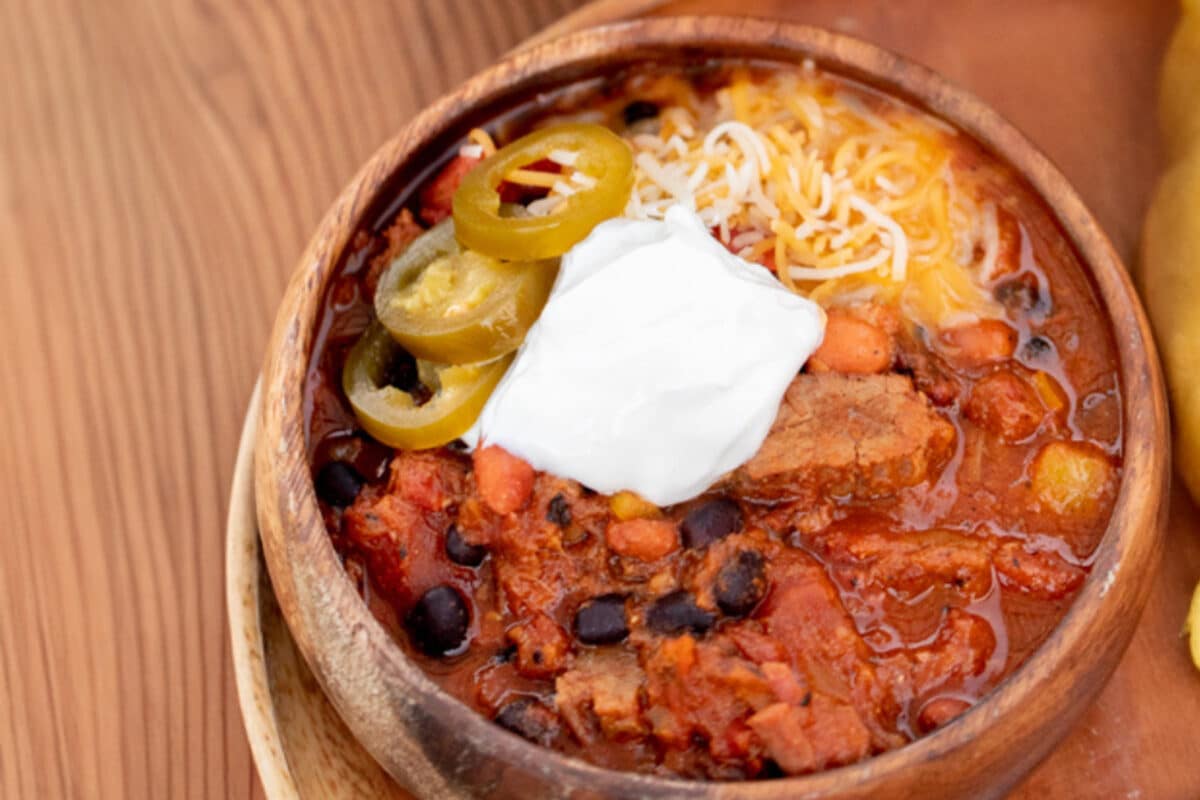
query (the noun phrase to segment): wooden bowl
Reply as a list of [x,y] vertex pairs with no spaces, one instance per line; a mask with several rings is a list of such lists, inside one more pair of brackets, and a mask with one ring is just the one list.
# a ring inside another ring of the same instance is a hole
[[[1001,796],[1051,750],[1103,685],[1128,643],[1153,579],[1166,519],[1169,450],[1163,385],[1148,326],[1125,270],[1104,234],[1061,174],[1023,136],[980,101],[920,66],[864,43],[815,28],[744,18],[676,18],[637,21],[582,31],[519,52],[485,71],[427,109],[377,152],[329,210],[302,259],[280,307],[265,361],[255,478],[258,513],[266,558],[280,606],[302,653],[350,729],[392,776],[421,797],[503,796],[779,798],[788,797]],[[975,138],[1020,174],[1043,201],[1089,271],[1115,331],[1124,401],[1124,477],[1111,522],[1095,554],[1090,576],[1057,628],[1025,664],[964,715],[923,739],[860,763],[809,776],[737,783],[702,783],[610,771],[543,749],[504,731],[436,687],[375,620],[345,574],[321,520],[305,455],[302,392],[323,288],[354,233],[382,198],[411,182],[469,128],[538,93],[636,61],[690,59],[707,56],[744,57],[796,62],[808,56],[832,72],[858,79],[928,110]]]

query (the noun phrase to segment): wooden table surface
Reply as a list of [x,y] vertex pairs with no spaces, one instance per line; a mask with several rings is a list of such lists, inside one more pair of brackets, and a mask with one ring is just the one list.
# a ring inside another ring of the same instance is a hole
[[[362,161],[419,107],[581,2],[570,0],[362,0],[343,2],[0,0],[0,418],[0,797],[260,797],[233,689],[222,587],[222,529],[239,426],[277,300],[295,260],[324,209]],[[889,2],[882,0],[679,0],[669,10],[751,10],[826,24],[917,57],[974,90],[1020,126],[1063,167],[1128,260],[1133,258],[1142,211],[1159,162],[1149,90],[1175,9],[1173,0]],[[1167,557],[1137,636],[1117,675],[1075,733],[1023,788],[1022,796],[1184,798],[1200,796],[1200,674],[1190,670],[1178,632],[1189,587],[1200,575],[1200,534],[1196,509],[1177,491]],[[603,17],[620,3],[604,2],[590,12]]]

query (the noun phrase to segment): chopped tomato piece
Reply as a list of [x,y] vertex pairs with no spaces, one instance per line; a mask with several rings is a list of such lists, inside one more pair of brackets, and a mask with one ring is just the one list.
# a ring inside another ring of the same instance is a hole
[[610,549],[620,555],[632,557],[648,562],[657,560],[676,550],[679,545],[678,531],[675,523],[669,520],[658,520],[637,518],[610,524],[606,531],[606,541]]
[[392,463],[390,489],[394,489],[402,498],[425,510],[434,511],[444,509],[451,501],[452,496],[461,492],[465,481],[464,469],[456,468],[456,464],[430,451],[401,452]]
[[474,472],[480,496],[493,511],[503,514],[516,512],[526,505],[532,492],[534,472],[529,464],[498,446],[491,445],[478,449],[474,455]]
[[408,246],[425,232],[423,227],[418,223],[408,209],[402,209],[391,226],[383,233],[387,244],[384,251],[372,259],[363,280],[368,300],[373,298],[380,278],[387,267],[408,248]]
[[566,634],[547,614],[537,614],[529,622],[521,623],[508,630],[508,637],[517,647],[516,661],[517,669],[521,674],[531,678],[548,678],[560,672],[565,668],[571,643]]
[[750,717],[747,723],[762,741],[767,751],[786,773],[800,774],[836,765],[854,763],[870,753],[870,733],[854,709],[818,694],[813,696],[808,705],[799,706],[777,703],[770,705]]
[[435,225],[451,215],[453,197],[463,179],[482,159],[475,157],[460,155],[455,158],[420,192],[419,199],[420,206],[419,217],[429,225]]

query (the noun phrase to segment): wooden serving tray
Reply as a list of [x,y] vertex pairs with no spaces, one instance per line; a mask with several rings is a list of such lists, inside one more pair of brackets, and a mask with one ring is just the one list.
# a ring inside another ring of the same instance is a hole
[[[1021,128],[1060,166],[1098,217],[1128,264],[1134,259],[1143,212],[1160,165],[1153,111],[1158,63],[1177,10],[1175,0],[1018,1],[862,0],[599,0],[535,37],[641,14],[742,13],[817,24],[875,42],[928,65],[975,92]],[[1019,798],[1200,798],[1200,673],[1192,668],[1179,632],[1192,586],[1200,576],[1200,514],[1178,488],[1173,495],[1166,556],[1132,645],[1110,683],[1067,740],[1012,796]],[[279,613],[259,553],[251,480],[256,392],[241,443],[231,499],[227,548],[227,587],[235,667],[245,724],[267,796],[329,798],[407,797],[353,740],[302,660]]]

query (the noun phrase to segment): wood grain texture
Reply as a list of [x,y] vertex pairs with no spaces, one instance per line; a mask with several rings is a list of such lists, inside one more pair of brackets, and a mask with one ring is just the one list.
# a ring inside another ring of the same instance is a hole
[[255,2],[0,0],[0,336],[5,376],[0,381],[0,512],[4,520],[0,561],[0,797],[244,797],[258,791],[231,683],[222,583],[222,526],[239,425],[283,284],[321,214],[365,158],[420,107],[578,4],[577,0],[384,0]]
[[[370,152],[424,104],[581,0],[281,0],[243,4],[234,0],[0,0],[0,351],[6,374],[0,382],[0,515],[0,797],[260,797],[234,698],[223,609],[221,532],[237,433],[282,285],[322,212]],[[1174,0],[956,0],[688,0],[671,6],[780,14],[861,35],[928,63],[982,96],[1021,127],[1060,164],[1129,259],[1157,161],[1149,94]],[[1073,735],[1029,782],[1024,797],[1200,798],[1194,721],[1200,718],[1200,684],[1177,637],[1187,591],[1200,575],[1200,515],[1180,493],[1175,494],[1167,558],[1132,646],[1112,682]]]

